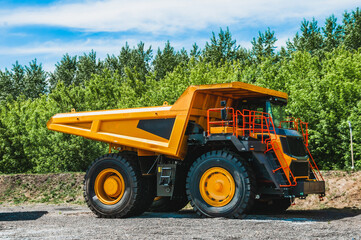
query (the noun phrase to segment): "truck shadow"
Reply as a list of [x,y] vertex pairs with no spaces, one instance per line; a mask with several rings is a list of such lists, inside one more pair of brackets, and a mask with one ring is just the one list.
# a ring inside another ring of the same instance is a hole
[[0,213],[0,221],[23,221],[36,220],[44,215],[48,213],[48,211],[25,211],[23,212],[8,212]]
[[[264,221],[270,221],[275,220],[279,221],[300,222],[328,222],[356,216],[361,215],[361,209],[343,208],[345,209],[325,208],[327,209],[313,210],[288,210],[281,214],[249,214],[243,219],[247,220]],[[178,212],[168,213],[161,213],[147,212],[135,218],[201,218],[192,210],[182,210]],[[224,217],[220,219],[225,219]]]
[[199,218],[199,216],[192,210],[180,210],[182,211],[174,212],[146,212],[135,218]]
[[324,222],[328,222],[356,216],[361,215],[361,209],[343,208],[344,209],[328,208],[323,209],[315,210],[288,210],[282,214],[264,215],[259,214],[257,215],[249,215],[248,218],[253,219],[262,219],[290,221],[303,222],[307,221]]

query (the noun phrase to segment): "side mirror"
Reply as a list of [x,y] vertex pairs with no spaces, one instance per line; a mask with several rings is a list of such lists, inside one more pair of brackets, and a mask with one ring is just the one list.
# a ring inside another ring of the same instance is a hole
[[222,109],[221,110],[221,118],[222,120],[226,120],[227,118],[227,108],[226,107]]
[[222,120],[226,120],[227,118],[227,114],[226,101],[224,100],[223,99],[220,103],[222,107],[224,107],[221,111],[221,118]]

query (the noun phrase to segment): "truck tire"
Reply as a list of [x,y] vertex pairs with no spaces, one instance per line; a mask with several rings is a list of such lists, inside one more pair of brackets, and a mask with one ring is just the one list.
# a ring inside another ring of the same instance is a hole
[[137,156],[126,151],[125,153],[113,154],[107,154],[95,160],[88,169],[84,179],[84,197],[88,206],[98,217],[111,218],[119,218],[133,216],[141,214],[148,209],[154,198],[153,184],[149,178],[142,177],[141,171],[138,163],[135,158]]
[[184,208],[188,203],[189,202],[187,198],[179,199],[172,199],[169,197],[156,197],[153,202],[149,209],[149,211],[154,212],[176,212]]
[[242,218],[251,208],[253,204],[255,193],[255,184],[253,172],[248,163],[248,162],[235,153],[222,150],[208,152],[200,157],[194,162],[189,171],[186,183],[186,189],[189,201],[194,209],[200,216],[213,217]]
[[273,199],[268,201],[256,200],[253,207],[252,212],[252,213],[259,214],[280,214],[285,212],[291,205],[291,200],[288,198],[281,198],[279,199]]

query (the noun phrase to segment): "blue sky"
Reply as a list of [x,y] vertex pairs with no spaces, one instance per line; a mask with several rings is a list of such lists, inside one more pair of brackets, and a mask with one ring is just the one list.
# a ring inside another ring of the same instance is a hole
[[18,0],[8,1],[0,0],[0,70],[10,69],[17,59],[20,64],[27,65],[29,61],[35,59],[42,64],[45,70],[52,71],[65,53],[78,56],[93,50],[97,52],[97,56],[102,59],[108,54],[117,54],[127,41],[131,47],[142,41],[148,46],[152,46],[155,55],[157,47],[163,47],[168,39],[177,50],[183,47],[189,50],[195,41],[202,48],[210,38],[212,31],[218,33],[219,29],[229,27],[233,36],[241,46],[249,48],[253,37],[257,36],[259,31],[265,31],[268,27],[276,33],[277,41],[277,46],[283,46],[288,38],[292,38],[299,29],[300,23],[304,18],[311,20],[313,16],[322,27],[325,18],[333,14],[341,21],[345,10],[350,11],[361,5],[359,0],[305,0],[301,1],[285,0],[184,0],[180,1],[164,0],[106,0],[102,1],[82,0],[66,0],[22,1]]

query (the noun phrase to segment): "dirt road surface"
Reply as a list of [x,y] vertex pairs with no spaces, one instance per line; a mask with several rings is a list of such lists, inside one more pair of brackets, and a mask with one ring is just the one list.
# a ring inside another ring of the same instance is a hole
[[146,213],[138,217],[125,219],[104,219],[98,218],[90,212],[86,206],[78,205],[26,205],[22,206],[0,206],[0,239],[281,239],[361,239],[361,210],[338,210],[333,209],[319,210],[290,210],[281,215],[249,215],[245,219],[199,218],[190,210],[183,210],[177,213]]

